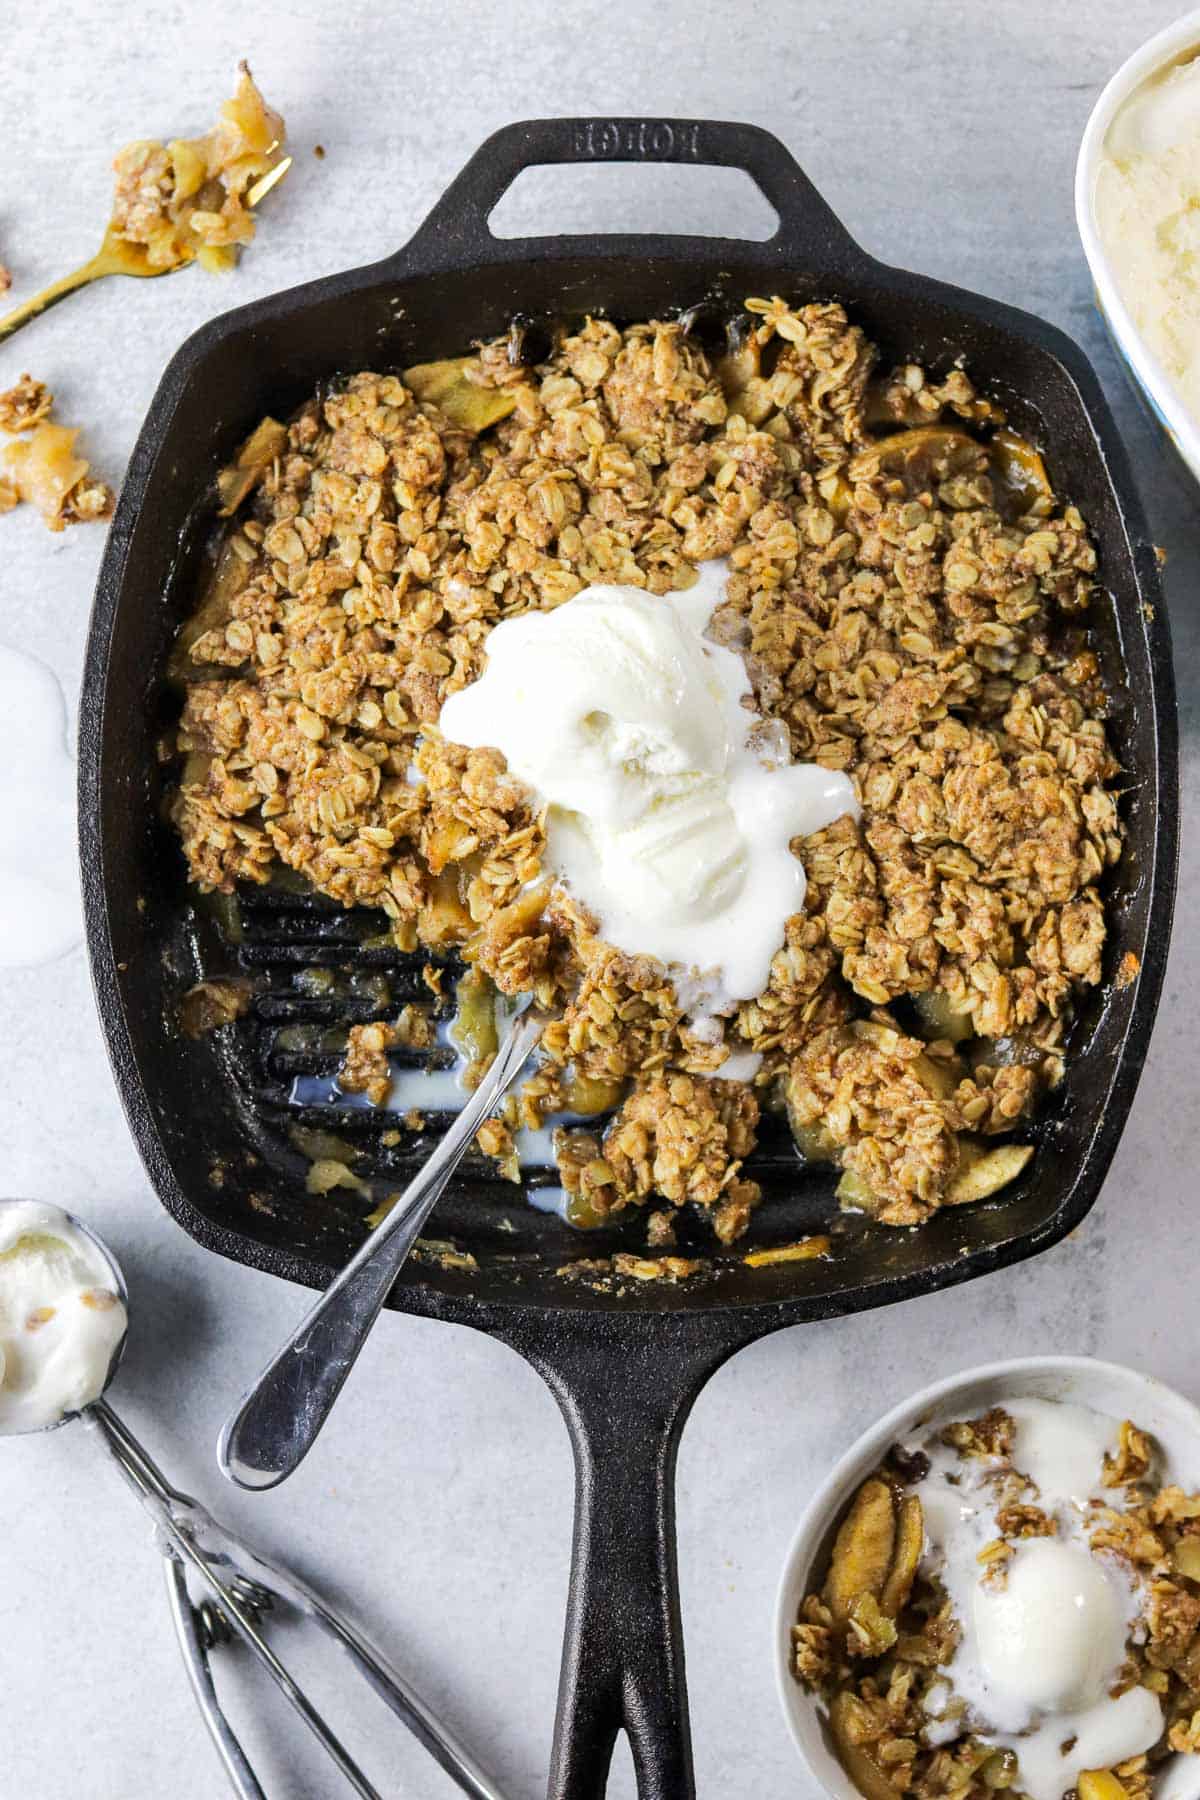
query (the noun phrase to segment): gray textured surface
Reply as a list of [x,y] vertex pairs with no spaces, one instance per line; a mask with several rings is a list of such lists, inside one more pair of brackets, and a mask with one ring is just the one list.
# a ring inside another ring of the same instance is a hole
[[[605,5],[568,0],[560,7],[299,0],[249,10],[234,0],[121,2],[51,14],[28,6],[5,25],[3,60],[10,103],[0,168],[0,250],[25,292],[81,259],[105,218],[109,155],[125,138],[203,128],[241,53],[288,116],[299,164],[253,251],[224,283],[194,271],[158,284],[110,284],[66,305],[0,354],[0,388],[27,366],[51,382],[105,474],[116,480],[162,365],[186,332],[224,306],[384,252],[402,240],[487,130],[537,111],[649,112],[750,118],[778,132],[861,240],[880,255],[1038,310],[1085,342],[1124,424],[1167,568],[1184,714],[1186,809],[1183,896],[1167,990],[1142,1089],[1104,1196],[1083,1230],[1037,1263],[904,1309],[779,1336],[736,1358],[703,1394],[684,1439],[680,1469],[680,1553],[700,1793],[732,1800],[808,1791],[777,1710],[767,1646],[774,1582],[799,1509],[828,1460],[878,1411],[943,1371],[1014,1351],[1082,1351],[1132,1361],[1200,1396],[1195,1370],[1194,1179],[1197,727],[1197,494],[1138,411],[1101,336],[1071,218],[1073,151],[1095,93],[1119,60],[1173,15],[1163,0],[901,4]],[[522,1800],[539,1793],[547,1762],[570,1531],[570,1453],[552,1400],[514,1355],[468,1331],[385,1318],[316,1453],[279,1494],[255,1499],[219,1492],[211,1445],[232,1397],[295,1318],[302,1295],[201,1254],[164,1216],[148,1191],[114,1099],[79,951],[48,970],[0,975],[0,1191],[65,1200],[97,1223],[123,1257],[137,1304],[133,1344],[116,1397],[180,1480],[218,1501],[224,1515],[344,1595]],[[58,1800],[208,1800],[222,1789],[171,1643],[148,1529],[77,1427],[0,1452],[0,1720],[0,1793]],[[41,654],[75,694],[101,529],[51,536],[22,511],[0,522],[0,638]],[[743,218],[737,188],[621,169],[588,188],[572,174],[548,182],[552,226],[686,223],[735,235]],[[333,1799],[272,1703],[263,1723],[274,1796]],[[433,1797],[451,1790],[391,1728],[374,1735],[368,1759],[389,1793]],[[535,196],[513,195],[509,227],[544,219]],[[609,1791],[627,1800],[635,1786],[623,1751]]]

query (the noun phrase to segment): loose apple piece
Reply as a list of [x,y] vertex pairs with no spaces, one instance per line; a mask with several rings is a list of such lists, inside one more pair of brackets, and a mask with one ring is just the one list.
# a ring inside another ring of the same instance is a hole
[[769,382],[762,377],[761,346],[752,336],[746,343],[729,351],[717,361],[716,370],[730,413],[742,417],[752,426],[761,426],[774,410],[775,403]]
[[514,389],[482,386],[468,378],[467,369],[478,365],[475,357],[461,357],[416,365],[404,371],[403,380],[421,403],[436,405],[452,424],[464,430],[478,434],[510,414],[517,406]]
[[838,1756],[845,1770],[866,1800],[895,1800],[899,1790],[891,1783],[882,1767],[875,1761],[862,1741],[865,1710],[856,1696],[844,1690],[836,1694],[830,1706],[830,1726]]
[[1200,1538],[1194,1537],[1181,1538],[1171,1553],[1171,1558],[1174,1568],[1181,1574],[1191,1580],[1200,1582]]
[[970,1140],[960,1140],[960,1155],[965,1161],[942,1197],[945,1205],[967,1204],[991,1197],[1013,1181],[1028,1164],[1035,1151],[1030,1145],[1005,1144],[976,1155]]
[[223,631],[232,618],[232,602],[247,584],[252,566],[235,550],[232,538],[226,538],[223,542],[200,605],[181,627],[171,651],[168,667],[169,677],[176,682],[204,678],[205,672],[199,670],[191,652],[209,632]]
[[498,1048],[498,1032],[495,1013],[496,990],[488,975],[473,967],[465,973],[456,986],[457,1013],[449,1029],[449,1035],[468,1063],[467,1086],[475,1086],[490,1066]]
[[880,1601],[873,1594],[865,1593],[855,1603],[848,1622],[848,1642],[857,1641],[857,1653],[873,1659],[881,1657],[895,1646],[898,1634],[894,1620],[883,1611]]
[[809,1123],[800,1123],[793,1117],[793,1109],[789,1100],[788,1110],[790,1127],[797,1147],[806,1162],[824,1164],[836,1162],[837,1146],[826,1125],[820,1120]]
[[880,1602],[881,1610],[889,1617],[895,1620],[908,1601],[924,1547],[924,1522],[922,1505],[918,1495],[910,1494],[901,1502],[897,1522],[894,1555],[883,1589]]
[[1019,1766],[1016,1754],[1010,1749],[1005,1748],[988,1755],[978,1772],[985,1787],[992,1791],[1005,1791],[1012,1788],[1019,1772]]
[[841,1210],[861,1211],[873,1214],[879,1204],[873,1191],[862,1177],[853,1170],[847,1169],[841,1177],[835,1191]]
[[1083,1771],[1078,1778],[1076,1785],[1078,1800],[1128,1800],[1128,1791],[1110,1770]]
[[845,520],[853,503],[853,489],[840,468],[832,468],[818,475],[816,479],[817,490],[825,507],[831,512],[836,522],[840,524]]
[[941,990],[930,990],[914,997],[914,1004],[926,1031],[932,1038],[943,1038],[958,1043],[972,1036],[973,1022],[971,1012],[960,1012],[953,1007],[947,994]]
[[618,1105],[625,1091],[626,1081],[586,1075],[573,1069],[565,1081],[564,1094],[566,1109],[584,1116],[591,1117],[611,1110]]
[[277,458],[282,455],[287,439],[287,429],[282,423],[268,416],[259,423],[239,448],[232,462],[217,474],[217,488],[221,503],[217,516],[230,517],[259,483]]
[[1009,429],[1003,429],[996,432],[990,441],[989,448],[993,471],[1003,499],[1007,498],[1016,517],[1022,516],[1035,508],[1042,513],[1050,511],[1055,498],[1041,454],[1028,441]]
[[918,1078],[934,1097],[945,1100],[951,1097],[963,1074],[962,1066],[955,1060],[936,1057],[923,1053],[915,1058],[911,1066]]
[[818,1259],[829,1255],[830,1241],[827,1236],[813,1236],[793,1243],[756,1250],[745,1255],[743,1260],[751,1268]]
[[852,481],[877,462],[883,474],[901,480],[908,492],[916,492],[937,485],[954,475],[986,473],[988,459],[986,448],[966,433],[950,427],[931,425],[911,428],[880,439],[856,454],[848,466]]
[[846,1623],[858,1601],[866,1594],[879,1599],[892,1564],[896,1538],[896,1511],[891,1487],[877,1476],[864,1482],[838,1531],[833,1548],[824,1596],[836,1621]]

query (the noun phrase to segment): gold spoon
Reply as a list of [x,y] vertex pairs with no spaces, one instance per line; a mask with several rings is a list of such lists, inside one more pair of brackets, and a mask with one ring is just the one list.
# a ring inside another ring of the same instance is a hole
[[[173,273],[194,260],[196,252],[184,250],[176,261],[163,265],[150,265],[145,247],[129,242],[118,235],[110,224],[95,255],[77,269],[47,286],[0,318],[0,343],[70,294],[102,278],[119,275],[141,278],[152,278]],[[278,163],[247,190],[245,203],[253,210],[291,168],[293,158],[288,156]]]

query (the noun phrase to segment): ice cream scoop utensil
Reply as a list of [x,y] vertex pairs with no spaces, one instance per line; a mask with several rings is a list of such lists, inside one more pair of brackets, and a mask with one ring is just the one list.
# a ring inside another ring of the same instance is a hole
[[[289,1608],[324,1633],[465,1794],[476,1800],[504,1800],[500,1791],[467,1750],[358,1630],[305,1582],[222,1527],[199,1502],[173,1486],[101,1394],[79,1413],[65,1413],[59,1424],[76,1417],[98,1438],[153,1519],[157,1544],[164,1558],[169,1605],[193,1691],[235,1793],[243,1800],[266,1800],[265,1793],[218,1699],[210,1665],[211,1651],[237,1637],[274,1681],[361,1800],[384,1800],[380,1790],[372,1784],[269,1644],[265,1619],[277,1608]],[[67,1214],[70,1224],[85,1235],[107,1262],[112,1290],[127,1307],[127,1290],[119,1265],[95,1233]],[[123,1340],[112,1355],[105,1386],[110,1384],[120,1361]],[[19,1203],[0,1199],[0,1208]]]

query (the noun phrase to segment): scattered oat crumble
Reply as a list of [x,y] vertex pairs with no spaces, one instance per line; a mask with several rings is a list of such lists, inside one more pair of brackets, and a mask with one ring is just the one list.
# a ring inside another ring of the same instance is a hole
[[350,1026],[345,1055],[337,1076],[338,1085],[346,1093],[364,1093],[373,1105],[381,1106],[386,1103],[392,1089],[392,1076],[387,1053],[398,1040],[395,1028],[382,1022]]
[[502,1177],[510,1182],[519,1183],[521,1179],[520,1164],[511,1128],[501,1117],[493,1117],[484,1121],[476,1135],[476,1145],[482,1154],[494,1160]]
[[617,1252],[612,1259],[614,1274],[630,1277],[641,1282],[663,1280],[672,1283],[687,1279],[705,1270],[707,1266],[705,1259],[687,1258],[672,1255],[650,1258]]
[[1140,972],[1140,960],[1134,951],[1126,951],[1123,956],[1117,970],[1116,985],[1119,989],[1127,988],[1135,982]]
[[672,1285],[707,1271],[709,1265],[705,1259],[670,1256],[651,1258],[625,1253],[617,1253],[608,1258],[582,1258],[559,1266],[555,1272],[557,1277],[569,1280],[578,1280],[600,1292],[607,1292],[622,1278],[642,1283],[662,1281]]
[[197,983],[184,994],[180,1003],[179,1014],[180,1028],[187,1037],[198,1038],[245,1015],[252,1002],[252,989],[249,982],[239,979],[213,979]]
[[54,398],[45,383],[33,379],[28,373],[24,373],[13,387],[0,394],[0,431],[10,435],[17,435],[33,429],[49,416]]
[[417,1239],[411,1255],[418,1260],[432,1262],[445,1269],[463,1271],[475,1271],[480,1267],[477,1258],[470,1251],[462,1251],[448,1241],[433,1239]]

